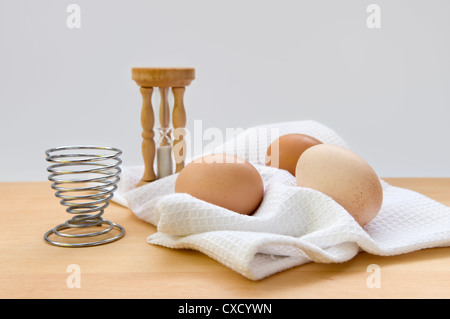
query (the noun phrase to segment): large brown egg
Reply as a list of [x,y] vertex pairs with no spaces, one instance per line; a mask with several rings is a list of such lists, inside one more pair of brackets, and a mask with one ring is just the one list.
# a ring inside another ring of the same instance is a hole
[[322,144],[322,142],[308,135],[296,133],[292,133],[280,137],[272,142],[267,151],[266,158],[266,166],[270,166],[286,170],[295,176],[296,167],[298,160],[305,150],[317,144]]
[[346,148],[340,146],[329,144],[320,144],[312,147],[305,151],[299,159],[296,169],[296,178],[298,186],[311,188],[328,195],[349,212],[362,227],[367,224],[376,217],[381,208],[383,200],[383,190],[379,179],[376,173],[368,163],[358,155]]
[[260,174],[252,164],[245,160],[236,156],[227,154],[214,154],[205,156],[186,165],[176,178],[175,189],[175,193],[186,193],[197,198],[233,211],[242,214],[250,215],[258,208],[263,198],[264,192],[264,185]]

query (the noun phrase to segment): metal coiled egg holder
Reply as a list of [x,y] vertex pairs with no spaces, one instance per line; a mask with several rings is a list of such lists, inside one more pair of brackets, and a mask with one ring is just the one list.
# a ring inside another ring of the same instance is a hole
[[[50,186],[56,191],[55,196],[61,199],[60,203],[67,207],[66,212],[76,215],[64,223],[58,225],[44,234],[44,240],[50,244],[63,247],[82,247],[102,245],[118,240],[124,236],[125,232],[123,227],[108,220],[103,219],[102,215],[117,189],[117,184],[120,179],[121,150],[111,147],[77,145],[75,146],[63,146],[46,150],[46,160],[53,164],[46,169],[50,174],[48,179],[54,183]],[[53,237],[60,237],[59,242]],[[88,238],[94,240],[86,240]]]

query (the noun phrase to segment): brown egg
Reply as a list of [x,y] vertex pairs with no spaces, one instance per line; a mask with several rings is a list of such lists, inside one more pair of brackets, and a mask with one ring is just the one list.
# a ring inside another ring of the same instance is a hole
[[381,208],[383,200],[383,190],[379,179],[377,175],[370,165],[362,158],[350,150],[340,146],[329,144],[320,144],[312,147],[305,151],[300,158],[297,164],[296,171],[296,178],[298,186],[311,188],[326,194],[332,198],[350,213],[360,225],[364,226],[376,217]]
[[205,156],[186,165],[176,178],[175,189],[175,193],[186,193],[205,201],[225,208],[241,214],[251,215],[258,208],[263,198],[264,192],[264,187],[262,179],[259,173],[253,165],[247,161],[236,156],[227,154],[215,154]]
[[298,160],[304,151],[313,146],[318,144],[322,144],[322,142],[308,135],[296,133],[281,136],[272,142],[267,151],[266,158],[266,166],[270,166],[286,170],[295,176],[296,167]]

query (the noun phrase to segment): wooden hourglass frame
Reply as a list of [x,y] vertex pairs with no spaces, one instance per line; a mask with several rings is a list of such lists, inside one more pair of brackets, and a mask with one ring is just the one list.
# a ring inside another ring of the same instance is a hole
[[185,162],[186,141],[184,141],[186,121],[186,113],[184,105],[184,99],[185,87],[190,85],[191,81],[195,79],[195,68],[132,68],[132,79],[139,85],[142,98],[141,120],[142,130],[142,154],[144,162],[144,172],[141,180],[138,186],[154,181],[159,177],[155,172],[154,167],[156,148],[154,128],[155,122],[155,118],[151,99],[153,94],[154,88],[158,88],[160,95],[159,120],[160,130],[164,133],[161,138],[159,146],[170,146],[170,110],[168,96],[171,88],[174,99],[174,103],[172,112],[173,140],[172,148],[176,164],[175,173],[179,172],[183,169]]

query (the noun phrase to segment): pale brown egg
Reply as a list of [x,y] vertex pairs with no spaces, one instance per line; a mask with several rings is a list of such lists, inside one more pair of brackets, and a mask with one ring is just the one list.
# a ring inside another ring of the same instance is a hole
[[364,226],[376,217],[381,208],[383,200],[383,191],[379,178],[373,169],[366,161],[356,154],[348,149],[340,146],[329,144],[320,144],[312,147],[305,151],[299,159],[296,169],[296,178],[298,186],[311,188],[319,191],[331,197],[339,204],[348,211],[361,226]]
[[215,154],[205,156],[186,165],[176,178],[175,189],[175,193],[186,193],[197,198],[205,201],[225,208],[241,214],[250,215],[259,207],[264,195],[264,188],[263,181],[260,174],[252,164],[245,160],[236,156],[227,154]]
[[322,142],[308,135],[296,133],[292,133],[280,137],[273,141],[267,150],[266,159],[266,166],[270,166],[286,170],[295,176],[296,167],[298,160],[305,150],[317,144],[322,144]]

